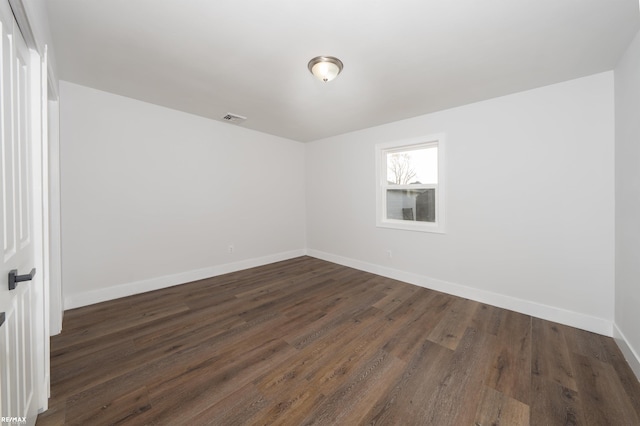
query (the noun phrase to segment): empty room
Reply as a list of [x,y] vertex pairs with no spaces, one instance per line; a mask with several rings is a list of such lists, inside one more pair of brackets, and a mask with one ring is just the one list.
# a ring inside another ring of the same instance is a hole
[[3,283],[0,287],[0,423],[10,425],[473,425],[640,425],[640,5],[638,0],[443,1],[196,1],[0,0],[2,39],[1,111]]

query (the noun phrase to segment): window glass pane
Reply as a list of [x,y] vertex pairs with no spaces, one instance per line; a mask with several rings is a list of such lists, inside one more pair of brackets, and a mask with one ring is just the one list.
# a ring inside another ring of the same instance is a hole
[[387,219],[391,219],[412,221],[435,222],[435,189],[432,188],[428,189],[418,189],[414,190],[400,189],[387,189],[386,194],[386,201]]
[[406,185],[409,184],[438,184],[438,162],[437,146],[432,146],[393,152],[387,152],[386,156],[387,170],[387,183],[392,184]]

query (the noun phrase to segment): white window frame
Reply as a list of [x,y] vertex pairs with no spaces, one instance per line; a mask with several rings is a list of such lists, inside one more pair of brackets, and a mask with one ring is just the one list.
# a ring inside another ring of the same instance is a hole
[[[376,144],[376,225],[379,227],[415,231],[437,233],[445,233],[445,134],[435,134],[426,136],[404,140]],[[419,184],[401,185],[389,184],[387,180],[387,153],[400,152],[434,145],[438,147],[438,184]],[[436,189],[435,204],[435,222],[427,222],[392,219],[387,218],[387,189],[420,189],[422,188],[432,188]]]

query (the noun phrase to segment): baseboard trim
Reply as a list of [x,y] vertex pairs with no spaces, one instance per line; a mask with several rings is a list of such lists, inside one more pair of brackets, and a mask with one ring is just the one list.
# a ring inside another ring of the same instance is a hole
[[64,297],[64,306],[65,310],[77,308],[119,298],[169,287],[225,274],[303,256],[307,250],[301,249],[248,259],[236,262],[213,266],[150,279],[132,282],[110,287],[86,292],[71,294]]
[[64,299],[65,310],[77,308],[119,298],[187,283],[306,255],[345,266],[461,297],[545,319],[611,337],[619,336],[616,340],[636,373],[640,377],[640,359],[627,342],[620,330],[607,320],[555,307],[508,296],[387,267],[312,249],[301,249],[255,258],[144,280],[127,283],[102,289],[68,295]]
[[614,321],[613,328],[613,336],[624,357],[638,379],[640,381],[640,356],[633,348],[626,337],[619,328]]
[[555,307],[462,285],[420,275],[345,257],[312,249],[307,249],[307,255],[312,257],[405,282],[449,294],[507,309],[551,321],[567,325],[611,337],[613,333],[612,322],[607,320]]

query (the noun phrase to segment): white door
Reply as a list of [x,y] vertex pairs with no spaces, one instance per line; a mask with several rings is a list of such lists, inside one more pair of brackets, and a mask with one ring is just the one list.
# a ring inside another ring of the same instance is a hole
[[44,370],[45,346],[41,340],[43,335],[42,314],[44,303],[42,270],[37,270],[33,280],[18,283],[15,289],[9,290],[8,277],[11,270],[16,270],[18,275],[27,275],[41,258],[38,252],[42,230],[37,222],[42,220],[42,204],[38,203],[37,193],[42,190],[37,178],[42,166],[36,157],[41,151],[42,132],[38,122],[41,111],[38,99],[40,88],[37,83],[40,64],[35,53],[27,47],[15,21],[7,0],[0,0],[1,53],[0,76],[0,278],[0,320],[4,312],[4,320],[0,328],[0,413],[2,424],[34,424],[38,410],[46,406],[46,384],[42,378]]

